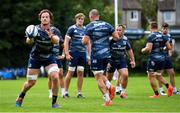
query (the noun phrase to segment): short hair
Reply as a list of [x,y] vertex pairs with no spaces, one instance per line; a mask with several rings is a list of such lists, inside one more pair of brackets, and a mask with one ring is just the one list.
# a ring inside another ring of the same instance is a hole
[[122,27],[125,31],[126,27],[126,26],[122,24],[118,24],[120,25],[117,25],[117,27]]
[[89,15],[98,16],[99,16],[99,11],[96,9],[92,9],[89,13]]
[[162,27],[167,27],[168,28],[169,27],[168,23],[164,23],[163,22]]
[[49,10],[47,9],[43,9],[43,11],[42,9],[38,15],[40,21],[41,17],[42,14],[47,12],[48,14],[49,12],[50,18],[52,21],[53,19],[53,13]]
[[85,18],[85,15],[83,13],[79,13],[75,15],[75,19],[82,17]]
[[155,21],[151,22],[150,26],[151,24],[151,29],[158,29],[158,26],[156,21]]

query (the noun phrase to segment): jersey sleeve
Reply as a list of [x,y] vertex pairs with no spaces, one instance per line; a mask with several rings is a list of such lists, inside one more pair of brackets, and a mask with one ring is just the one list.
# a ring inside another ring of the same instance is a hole
[[128,39],[126,45],[126,50],[128,50],[132,49],[131,45]]
[[67,36],[72,37],[73,31],[74,30],[73,27],[69,27],[66,33]]
[[59,29],[55,28],[53,32],[55,36],[56,34],[59,38],[59,43],[62,44],[64,43],[64,40]]
[[112,35],[112,34],[115,30],[113,26],[111,24],[107,23],[110,35]]
[[147,41],[147,43],[153,43],[153,35],[149,35]]
[[164,41],[165,43],[170,42],[170,40],[169,36],[163,36]]
[[91,26],[90,28],[91,24],[88,24],[85,29],[85,35],[90,36],[92,32],[91,28],[90,30]]

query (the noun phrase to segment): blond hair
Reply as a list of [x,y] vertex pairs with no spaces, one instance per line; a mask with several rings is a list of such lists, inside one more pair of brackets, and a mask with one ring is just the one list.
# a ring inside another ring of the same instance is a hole
[[85,18],[85,15],[83,13],[79,13],[75,15],[75,19],[82,17]]

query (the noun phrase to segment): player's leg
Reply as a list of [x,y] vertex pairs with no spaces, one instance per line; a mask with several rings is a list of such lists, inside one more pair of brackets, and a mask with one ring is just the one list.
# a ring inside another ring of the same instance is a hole
[[157,85],[155,79],[156,81],[156,76],[159,76],[157,75],[162,73],[158,73],[156,72],[157,70],[157,66],[155,65],[157,65],[155,61],[153,61],[150,57],[147,62],[147,73],[148,77],[151,87],[154,92],[154,95],[149,97],[152,98],[160,98],[159,91],[158,93]]
[[33,59],[29,59],[28,63],[27,76],[26,74],[27,80],[24,84],[22,88],[21,92],[17,98],[16,101],[16,107],[21,107],[24,97],[26,93],[31,87],[35,85],[37,78],[40,72],[40,62],[37,62],[39,61]]
[[[159,76],[156,76],[156,77],[158,81],[159,89],[160,95],[164,95],[162,96],[167,95],[165,91],[164,92],[163,83],[160,81],[159,81],[157,77]],[[164,70],[162,70],[161,72],[163,75]],[[163,78],[165,82],[165,80],[163,76],[161,77],[163,77],[162,80]]]
[[21,92],[16,100],[16,107],[21,107],[22,103],[27,91],[32,87],[35,85],[38,75],[40,71],[39,69],[32,69],[28,68],[27,71],[27,77],[26,75],[27,79],[27,80],[24,84],[22,88]]
[[68,91],[72,76],[73,76],[77,65],[77,60],[78,62],[77,57],[77,53],[75,52],[70,52],[70,55],[74,58],[70,60],[68,65],[69,65],[67,73],[65,79],[65,92],[63,97],[65,98],[69,98],[69,92]]
[[65,87],[64,83],[65,85],[64,79],[63,72],[64,74],[63,69],[64,68],[59,68],[59,78],[61,90],[61,94],[62,98],[65,92],[65,88],[63,87]]
[[106,76],[109,81],[111,81],[113,78],[114,69],[112,65],[114,65],[112,63],[108,63],[106,69]]
[[103,74],[103,70],[101,71],[93,71],[93,73],[95,76],[95,78],[97,82],[99,88],[103,96],[105,102],[104,103],[105,106],[111,106],[112,104],[112,102],[109,95],[107,91],[107,88],[105,82],[104,83],[105,77],[104,79],[105,76]]
[[64,76],[63,64],[61,59],[56,59],[57,64],[59,69],[59,82],[61,89],[61,96],[63,97],[65,91],[64,84],[65,84],[64,82],[64,78],[63,74]]
[[[120,96],[121,98],[128,98],[126,93],[125,90],[126,89],[128,83],[128,69],[127,68],[122,68],[117,71],[119,72],[119,75],[121,75],[121,77],[120,76],[118,77],[119,79],[118,81],[121,81],[121,87],[120,88],[121,89],[121,93]],[[121,88],[122,87],[122,88]]]
[[77,98],[84,98],[84,96],[82,94],[82,89],[84,74],[84,67],[85,67],[87,63],[86,52],[80,52],[78,55],[78,56],[77,60],[78,58],[77,66],[78,64],[77,69]]
[[155,68],[157,71],[153,74],[155,74],[158,81],[165,85],[168,90],[167,93],[168,96],[172,96],[173,90],[172,86],[166,81],[162,75],[163,70],[165,62],[166,61],[156,61],[155,64]]
[[82,94],[82,87],[83,83],[84,71],[84,67],[82,66],[77,66],[77,90],[78,94],[77,92],[77,98],[84,98],[84,96]]
[[53,92],[52,101],[52,108],[58,108],[59,106],[57,103],[58,94],[59,86],[59,69],[57,65],[58,64],[52,63],[50,64],[45,67],[47,71],[49,76],[51,77],[52,85],[52,94]]
[[160,97],[157,87],[156,81],[155,81],[157,74],[154,73],[156,72],[146,72],[148,73],[148,77],[152,90],[153,88],[154,94],[153,96],[150,96],[150,98],[160,98]]
[[50,76],[48,74],[48,84],[49,94],[49,98],[52,98],[52,81]]
[[[104,105],[106,106],[110,106],[112,105],[112,101],[110,101],[114,98],[115,94],[115,88],[114,88],[106,77],[106,76],[103,75],[104,71],[106,68],[108,61],[107,59],[92,59],[92,61],[91,65],[92,71],[95,77],[99,88],[103,95],[105,103]],[[107,89],[109,90],[109,94],[108,95]]]
[[171,85],[173,86],[173,94],[180,94],[180,93],[177,89],[175,85],[175,72],[173,68],[169,69],[166,69],[167,72],[169,76]]

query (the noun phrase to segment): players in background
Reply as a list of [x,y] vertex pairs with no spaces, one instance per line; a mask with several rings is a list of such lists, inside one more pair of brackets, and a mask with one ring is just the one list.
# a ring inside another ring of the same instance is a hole
[[[62,61],[65,60],[65,55],[63,53],[63,45],[60,44],[65,41],[64,40],[61,35],[60,39],[59,44],[54,44],[54,46],[53,50],[55,58],[56,58],[57,64],[59,68],[59,78],[61,90],[61,96],[65,95],[64,94],[65,89],[64,88],[64,81],[63,72],[64,74],[63,69],[63,65]],[[52,81],[50,75],[48,78],[48,82],[49,94],[49,98],[52,98]]]
[[170,44],[168,40],[168,37],[164,36],[158,32],[157,24],[156,22],[152,22],[151,25],[151,33],[148,37],[146,45],[146,47],[141,50],[142,53],[146,53],[150,54],[147,63],[147,72],[150,83],[151,86],[154,92],[154,95],[149,97],[152,98],[160,98],[160,96],[158,90],[157,85],[155,80],[156,78],[165,85],[168,90],[168,96],[171,96],[172,94],[173,89],[172,86],[165,81],[162,76],[162,71],[164,66],[165,60],[165,55],[163,51],[164,46],[165,48],[166,46],[167,50],[171,50],[171,48]]
[[[165,69],[168,74],[170,78],[170,82],[173,87],[173,94],[180,94],[180,93],[177,89],[175,85],[175,72],[173,66],[171,57],[172,55],[172,50],[166,50],[166,49],[165,47],[165,52],[164,50],[166,56],[165,58],[165,62],[164,71]],[[162,31],[162,35],[167,36],[168,36],[170,43],[170,44],[173,49],[172,39],[171,35],[168,33],[168,29],[169,25],[166,23],[165,22],[162,26],[161,33]],[[162,95],[167,95],[164,90],[161,83],[159,81],[160,93]]]
[[[91,69],[97,81],[98,86],[103,95],[105,103],[103,104],[106,106],[111,106],[112,104],[112,99],[114,98],[115,94],[115,87],[111,85],[111,84],[108,80],[104,74],[103,74],[107,66],[108,61],[110,57],[110,53],[109,38],[111,36],[113,36],[113,39],[118,40],[119,38],[118,34],[110,24],[104,21],[99,20],[100,16],[98,10],[96,9],[92,9],[89,13],[89,18],[91,22],[86,26],[85,36],[83,38],[82,43],[86,45],[87,44],[91,43],[91,48],[92,52],[91,59]],[[108,91],[109,89],[109,93],[108,95]]]
[[89,46],[87,47],[84,45],[83,45],[81,41],[83,37],[85,34],[85,27],[83,26],[84,22],[85,16],[83,13],[79,13],[75,15],[75,19],[76,23],[68,28],[67,32],[66,33],[64,44],[64,49],[66,58],[69,62],[69,65],[67,74],[65,78],[65,91],[64,98],[69,98],[69,92],[68,92],[71,79],[74,74],[75,70],[77,70],[77,98],[84,98],[84,96],[82,95],[83,75],[84,77],[84,68],[87,62],[87,57],[86,53],[87,49],[89,52],[90,47]]
[[120,94],[120,97],[123,98],[127,98],[127,95],[125,91],[126,88],[128,83],[128,75],[127,57],[126,53],[127,53],[130,59],[130,64],[133,69],[135,66],[135,60],[133,51],[127,37],[125,35],[124,37],[125,26],[123,25],[119,25],[116,27],[116,31],[118,32],[119,37],[121,37],[121,39],[117,41],[116,41],[112,39],[110,41],[110,48],[111,58],[109,64],[108,62],[106,77],[107,75],[108,80],[112,81],[113,73],[115,72],[116,68],[119,74],[117,82],[116,91],[116,93]]
[[38,25],[36,26],[38,30],[38,35],[34,37],[27,33],[26,34],[26,41],[28,44],[33,43],[33,45],[32,49],[30,53],[28,64],[27,75],[27,80],[24,84],[22,89],[21,92],[17,98],[16,103],[16,107],[21,107],[25,95],[30,88],[35,85],[38,75],[40,72],[40,67],[43,66],[44,66],[47,71],[49,76],[51,77],[52,83],[52,90],[53,94],[52,101],[52,108],[58,108],[59,106],[59,104],[57,103],[59,84],[59,69],[56,63],[56,59],[54,58],[52,48],[53,50],[54,44],[58,44],[61,36],[59,30],[55,27],[51,25],[52,20],[53,18],[53,14],[49,10],[45,9],[41,11],[40,10],[39,16],[38,14],[40,22],[41,21],[40,25]]

